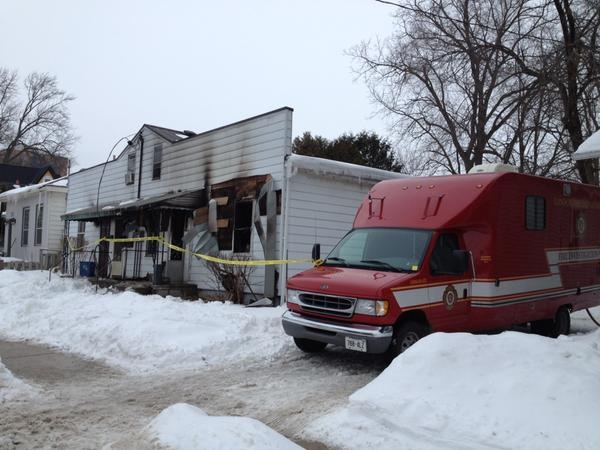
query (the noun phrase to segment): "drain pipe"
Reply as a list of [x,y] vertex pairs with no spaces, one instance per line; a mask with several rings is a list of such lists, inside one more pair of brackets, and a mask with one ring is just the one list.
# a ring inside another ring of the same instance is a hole
[[143,163],[144,141],[144,140],[143,136],[140,132],[139,138],[140,142],[140,150],[139,165],[138,186],[137,198],[139,199],[141,196],[142,171]]

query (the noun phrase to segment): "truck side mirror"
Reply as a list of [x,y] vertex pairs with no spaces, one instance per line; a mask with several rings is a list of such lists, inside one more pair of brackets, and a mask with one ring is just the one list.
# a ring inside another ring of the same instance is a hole
[[314,261],[316,261],[320,259],[320,244],[318,243],[316,243],[314,244],[313,245],[311,254],[313,262]]
[[464,250],[453,250],[453,256],[455,268],[454,273],[463,273],[467,270],[469,261],[469,252]]

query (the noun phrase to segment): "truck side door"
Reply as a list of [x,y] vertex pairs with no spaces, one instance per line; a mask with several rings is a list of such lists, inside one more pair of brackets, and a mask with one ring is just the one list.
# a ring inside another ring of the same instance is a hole
[[472,278],[469,269],[464,267],[464,264],[459,264],[455,250],[461,250],[459,239],[457,233],[441,233],[437,238],[429,260],[429,268],[431,276],[428,291],[429,303],[437,305],[430,310],[429,319],[433,329],[441,331],[463,331],[470,312],[470,302]]

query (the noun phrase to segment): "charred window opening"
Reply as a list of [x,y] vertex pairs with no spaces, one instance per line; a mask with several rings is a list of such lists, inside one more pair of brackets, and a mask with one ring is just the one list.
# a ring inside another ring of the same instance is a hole
[[[217,237],[219,251],[232,251],[236,253],[249,253],[251,249],[251,239],[252,235],[254,203],[265,183],[271,179],[270,175],[261,175],[242,178],[238,178],[211,186],[211,198],[217,202]],[[281,195],[278,194],[278,208],[279,209]],[[266,199],[265,201],[265,214],[266,212]]]
[[546,220],[545,198],[540,196],[527,196],[525,208],[526,208],[526,230],[545,230]]
[[[171,243],[176,246],[183,247],[183,237],[186,218],[187,217],[185,213],[177,211],[173,211],[171,218]],[[170,260],[182,260],[183,254],[180,252],[175,250],[171,250],[170,255]]]
[[[260,216],[267,216],[266,205],[267,196],[263,195],[259,202],[259,206]],[[276,195],[277,205],[277,215],[281,215],[282,193],[281,189],[275,191]]]
[[235,253],[249,253],[251,245],[252,225],[253,200],[242,200],[236,202],[235,211],[234,224],[233,245]]
[[29,228],[29,222],[30,208],[28,207],[24,207],[22,211],[22,224],[21,245],[23,246],[27,246],[28,244]]

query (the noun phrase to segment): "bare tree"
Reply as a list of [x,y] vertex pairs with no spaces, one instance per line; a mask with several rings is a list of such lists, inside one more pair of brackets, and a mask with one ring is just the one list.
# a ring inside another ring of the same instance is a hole
[[75,98],[59,89],[56,78],[45,73],[33,73],[27,76],[24,81],[24,93],[21,98],[19,94],[17,72],[0,67],[0,138],[1,162],[8,163],[15,161],[25,152],[43,155],[49,160],[56,156],[69,156],[75,140],[70,122],[70,117],[67,106]]
[[[393,118],[400,139],[410,141],[412,149],[425,156],[424,165],[429,173],[442,172],[460,173],[481,162],[496,161],[514,163],[524,172],[571,178],[575,176],[570,154],[597,127],[598,87],[597,77],[598,59],[596,36],[598,25],[598,5],[591,0],[479,0],[412,0],[395,2],[379,1],[398,7],[396,16],[398,31],[391,39],[373,44],[364,43],[353,51],[374,98],[382,107],[382,112]],[[583,181],[589,180],[579,168]]]

